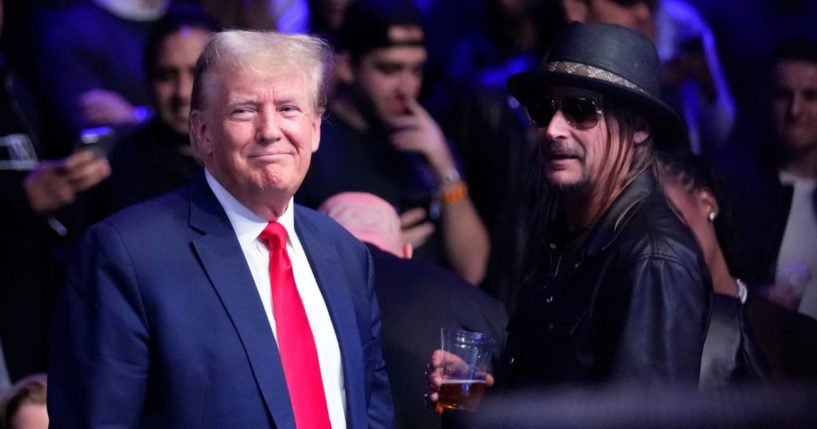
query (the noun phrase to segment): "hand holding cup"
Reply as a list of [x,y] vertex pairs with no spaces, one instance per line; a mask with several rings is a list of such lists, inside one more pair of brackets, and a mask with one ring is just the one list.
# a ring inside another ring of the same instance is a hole
[[494,384],[494,379],[488,372],[492,350],[495,345],[495,341],[485,334],[450,328],[441,328],[442,349],[434,351],[426,373],[426,377],[429,387],[429,392],[426,396],[429,405],[434,407],[435,411],[440,414],[446,409],[455,409],[473,411],[477,410],[487,388]]

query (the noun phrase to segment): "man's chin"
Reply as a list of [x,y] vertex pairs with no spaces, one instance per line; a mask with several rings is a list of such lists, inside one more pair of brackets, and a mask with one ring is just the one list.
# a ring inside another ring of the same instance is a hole
[[580,178],[568,177],[560,172],[551,172],[547,174],[547,182],[557,191],[565,193],[574,193],[581,192],[587,189],[588,185],[587,181]]

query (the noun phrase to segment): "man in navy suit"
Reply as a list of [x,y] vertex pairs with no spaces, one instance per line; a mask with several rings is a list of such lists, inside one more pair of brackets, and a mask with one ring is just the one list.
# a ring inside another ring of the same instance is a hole
[[[205,48],[196,66],[191,115],[191,141],[205,168],[205,174],[175,192],[125,210],[92,227],[84,237],[59,306],[51,353],[48,405],[54,427],[285,428],[380,428],[393,426],[393,410],[380,342],[381,320],[372,285],[372,263],[365,246],[322,215],[293,204],[292,198],[308,169],[312,153],[318,148],[324,97],[321,90],[330,52],[323,42],[308,36],[232,31],[217,34]],[[303,424],[295,380],[305,380],[306,366],[291,370],[280,338],[286,333],[276,305],[273,256],[282,250],[262,237],[273,223],[283,228],[288,272],[305,311],[312,338],[300,337],[296,345],[312,347],[319,363],[318,387],[308,399],[324,405],[328,419],[321,425]]]

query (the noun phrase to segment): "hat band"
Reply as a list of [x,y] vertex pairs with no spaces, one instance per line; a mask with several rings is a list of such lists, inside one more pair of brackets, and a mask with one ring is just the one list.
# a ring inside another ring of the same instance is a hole
[[590,65],[567,61],[551,61],[546,66],[546,70],[550,72],[562,73],[595,79],[622,86],[635,90],[649,96],[647,91],[634,83],[616,74],[610,72]]

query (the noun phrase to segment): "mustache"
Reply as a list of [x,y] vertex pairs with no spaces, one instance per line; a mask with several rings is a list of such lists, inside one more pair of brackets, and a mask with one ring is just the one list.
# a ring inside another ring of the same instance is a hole
[[579,145],[558,141],[550,141],[544,149],[544,156],[549,159],[570,157],[583,159],[585,155],[585,150]]

